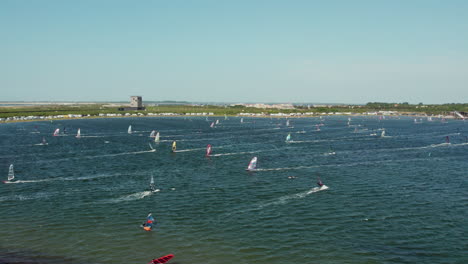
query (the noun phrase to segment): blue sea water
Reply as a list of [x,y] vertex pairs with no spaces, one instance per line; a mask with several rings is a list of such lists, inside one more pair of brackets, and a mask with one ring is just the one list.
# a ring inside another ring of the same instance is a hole
[[[9,165],[14,164],[17,184],[0,184],[0,263],[89,263],[93,264],[148,263],[151,259],[172,253],[176,256],[170,263],[234,263],[257,264],[302,263],[467,263],[468,155],[468,124],[455,119],[443,124],[438,120],[416,124],[409,118],[354,117],[348,126],[346,117],[335,117],[291,119],[291,127],[285,127],[285,119],[244,118],[244,124],[237,117],[222,118],[214,129],[208,125],[217,118],[145,117],[139,118],[90,119],[47,122],[5,123],[0,125],[0,179],[6,180]],[[151,212],[158,222],[154,230],[148,233],[139,226]],[[245,170],[250,159],[258,156],[258,171],[249,172]],[[330,189],[313,192],[318,176]],[[149,136],[151,130],[160,131],[162,141],[155,144]],[[152,175],[160,192],[150,194],[148,187]],[[213,146],[212,157],[204,157],[207,143]],[[177,140],[177,153],[171,153],[172,140]],[[51,136],[56,127],[62,130],[61,136]],[[82,138],[75,138],[77,128],[81,128]],[[44,136],[49,145],[38,145]],[[293,142],[284,142],[290,132]],[[129,125],[134,129],[132,134],[126,133]],[[384,129],[387,136],[379,137]],[[157,150],[152,153],[149,144]]]

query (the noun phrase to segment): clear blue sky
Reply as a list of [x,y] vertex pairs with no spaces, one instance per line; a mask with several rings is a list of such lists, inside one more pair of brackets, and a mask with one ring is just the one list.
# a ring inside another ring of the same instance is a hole
[[150,0],[146,1],[64,0],[48,1],[0,0],[0,101],[15,100],[67,100],[71,101],[110,100],[127,101],[131,95],[142,95],[144,100],[180,100],[210,102],[311,102],[333,103],[400,102],[420,103],[468,103],[468,1],[462,0],[346,0],[336,1],[290,0]]

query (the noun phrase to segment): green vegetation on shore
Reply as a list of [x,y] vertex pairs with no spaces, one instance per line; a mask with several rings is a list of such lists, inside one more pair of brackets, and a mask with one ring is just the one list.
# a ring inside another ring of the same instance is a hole
[[57,104],[26,106],[8,106],[0,107],[0,118],[16,117],[21,116],[52,116],[73,114],[87,116],[85,115],[96,116],[100,114],[112,114],[139,113],[143,114],[152,113],[156,114],[169,113],[181,114],[192,113],[212,113],[215,115],[237,115],[243,113],[250,113],[257,114],[262,113],[266,115],[270,114],[283,113],[287,114],[294,113],[308,113],[312,112],[316,114],[337,113],[335,112],[360,114],[368,112],[389,111],[395,111],[404,114],[409,114],[446,115],[453,111],[468,112],[468,104],[451,104],[431,105],[400,103],[386,103],[372,102],[365,105],[322,105],[318,106],[304,105],[297,105],[292,109],[262,108],[248,107],[241,105],[227,105],[223,106],[211,105],[172,104],[154,105],[146,106],[146,110],[134,111],[119,111],[117,106],[110,106],[103,104]]

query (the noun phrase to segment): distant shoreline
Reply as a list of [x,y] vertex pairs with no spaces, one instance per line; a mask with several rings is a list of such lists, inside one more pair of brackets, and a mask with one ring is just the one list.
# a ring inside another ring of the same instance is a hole
[[[110,116],[93,116],[71,117],[48,118],[38,119],[24,119],[2,120],[1,119],[0,124],[12,123],[33,122],[51,122],[65,120],[99,119],[126,118],[150,118],[171,117],[180,118],[195,117],[204,118],[202,117],[211,118],[224,118],[224,115],[193,115],[171,114],[163,114],[159,115],[150,115]],[[359,117],[372,117],[377,118],[382,115],[373,115],[361,114],[355,113],[357,114],[334,114],[300,115],[302,116],[294,115],[280,115],[282,116],[274,115],[231,115],[227,115],[227,117],[246,118],[275,118],[279,119],[283,118],[316,118],[324,116]],[[426,115],[393,114],[385,117],[395,117],[426,118]],[[457,119],[452,116],[437,116],[436,118],[453,119]]]
[[138,110],[132,109],[125,104],[111,103],[102,104],[98,103],[76,102],[65,103],[51,102],[45,106],[43,102],[14,102],[15,105],[4,105],[0,103],[0,123],[17,122],[65,120],[92,118],[139,117],[175,116],[192,117],[232,116],[247,117],[265,117],[288,118],[325,116],[406,116],[417,118],[427,117],[432,118],[468,118],[468,104],[428,105],[391,104],[383,103],[369,103],[365,105],[285,105],[246,104],[224,105],[195,105],[191,104],[181,105],[168,104],[146,105]]

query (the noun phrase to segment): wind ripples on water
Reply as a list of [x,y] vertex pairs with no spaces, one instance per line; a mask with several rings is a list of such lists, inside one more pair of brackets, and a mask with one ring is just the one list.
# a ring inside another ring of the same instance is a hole
[[[291,128],[285,126],[286,119],[245,118],[245,123],[240,123],[240,118],[229,118],[211,129],[205,118],[130,118],[62,121],[58,123],[41,122],[1,124],[0,129],[0,163],[5,179],[9,164],[14,163],[17,184],[1,184],[0,189],[0,209],[2,228],[0,232],[0,262],[71,263],[147,263],[153,258],[172,253],[176,255],[173,263],[244,263],[248,264],[319,263],[462,263],[464,256],[464,229],[468,204],[466,193],[467,124],[453,119],[446,123],[414,124],[410,118],[378,120],[374,117],[352,117],[352,127],[347,126],[347,117],[293,119]],[[156,218],[157,224],[152,232],[144,232],[139,226],[150,211]],[[58,127],[73,131],[80,127],[83,137],[78,139],[71,132],[67,136],[51,137],[51,132]],[[247,165],[252,156],[258,156],[257,172],[245,172]],[[157,144],[148,134],[153,130],[159,131],[163,140]],[[330,189],[317,191],[317,177],[321,178]],[[151,176],[160,192],[150,192],[148,188]],[[212,157],[205,157],[206,144],[213,144]],[[171,152],[171,140],[179,142],[176,153]],[[293,144],[284,143],[287,133],[292,133]],[[41,142],[43,135],[49,143],[45,146],[31,146]],[[130,123],[136,132],[130,134],[126,132]],[[379,137],[384,128],[388,137]],[[148,146],[149,141],[157,151],[151,151]],[[445,143],[445,136],[450,136],[450,144]]]

